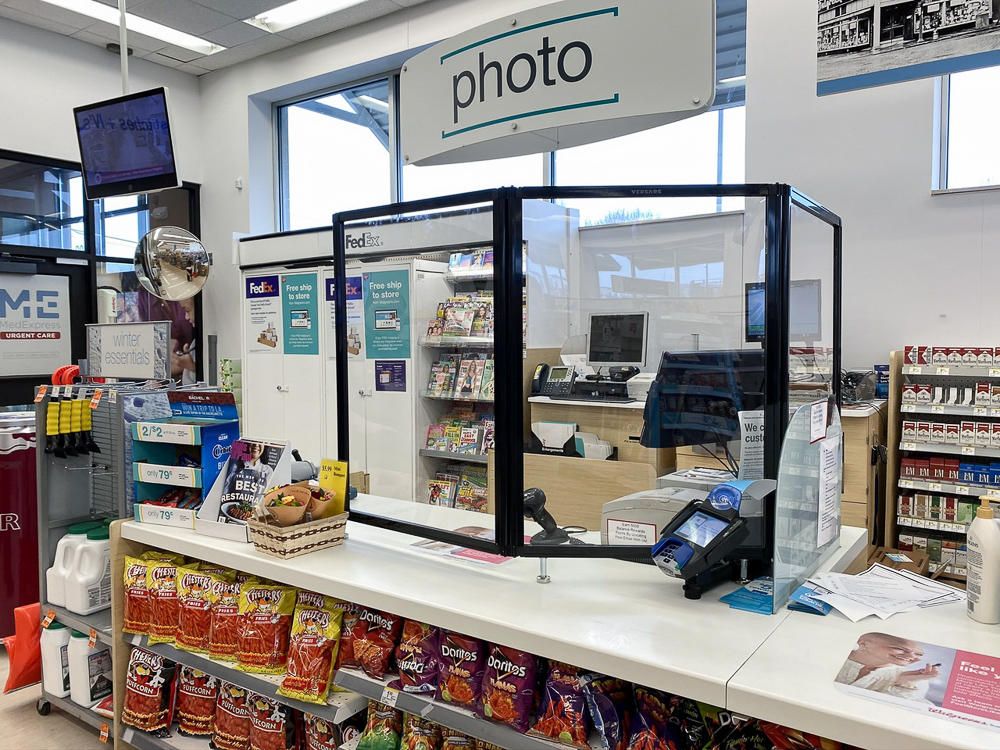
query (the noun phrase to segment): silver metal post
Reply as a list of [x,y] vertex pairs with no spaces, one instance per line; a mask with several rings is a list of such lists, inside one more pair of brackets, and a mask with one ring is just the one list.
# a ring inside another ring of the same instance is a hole
[[119,29],[120,62],[121,66],[122,86],[122,94],[126,96],[129,92],[128,77],[128,51],[127,40],[126,17],[126,0],[118,0],[118,5],[120,18]]
[[536,579],[537,582],[543,584],[548,584],[551,580],[547,572],[547,558],[541,557],[543,558],[539,558],[540,568],[540,572]]
[[749,582],[748,575],[748,561],[745,559],[740,559],[740,577],[738,582],[742,585]]

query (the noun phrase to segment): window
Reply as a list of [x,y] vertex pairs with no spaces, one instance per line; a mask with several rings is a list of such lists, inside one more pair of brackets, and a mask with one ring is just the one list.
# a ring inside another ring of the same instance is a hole
[[420,166],[408,165],[403,168],[403,200],[407,201],[506,186],[543,186],[544,164],[549,154],[532,154],[523,156],[476,162],[431,166]]
[[0,158],[0,244],[62,250],[85,251],[84,200],[81,173],[77,170],[12,159]]
[[290,230],[329,225],[334,212],[385,204],[392,201],[390,145],[393,135],[388,79],[382,79],[278,107],[279,144],[279,196],[281,229]]
[[1000,66],[953,74],[948,77],[947,96],[942,97],[947,137],[943,149],[941,189],[956,189],[1000,185],[1000,144],[993,136],[993,130],[1000,121],[1000,101],[990,94],[1000,88]]
[[150,226],[148,205],[150,196],[144,195],[109,198],[97,201],[97,255],[128,259],[133,258],[139,241],[149,230]]

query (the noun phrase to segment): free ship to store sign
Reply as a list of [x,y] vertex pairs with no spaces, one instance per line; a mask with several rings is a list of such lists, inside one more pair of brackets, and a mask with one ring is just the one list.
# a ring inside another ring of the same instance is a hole
[[662,125],[706,111],[713,103],[715,88],[715,3],[689,0],[620,0],[616,2],[566,0],[502,18],[451,38],[409,59],[401,71],[402,150],[406,163],[422,165],[452,163],[543,152],[598,141]]

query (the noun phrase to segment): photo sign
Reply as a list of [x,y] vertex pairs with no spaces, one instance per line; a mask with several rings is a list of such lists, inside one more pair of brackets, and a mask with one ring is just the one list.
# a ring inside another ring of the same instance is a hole
[[170,321],[108,324],[88,324],[87,329],[89,375],[95,377],[108,377],[128,379],[169,379],[171,371],[170,363],[171,355]]
[[708,110],[715,96],[715,3],[672,0],[621,0],[612,3],[595,0],[565,0],[503,17],[433,46],[407,61],[401,72],[402,150],[405,163],[423,165],[452,163],[538,153],[607,139],[673,122]]

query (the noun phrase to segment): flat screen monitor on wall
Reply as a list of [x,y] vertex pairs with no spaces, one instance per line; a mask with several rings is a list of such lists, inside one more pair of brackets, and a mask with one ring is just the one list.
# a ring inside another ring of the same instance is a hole
[[91,200],[116,196],[151,192],[179,186],[168,114],[168,91],[162,87],[74,108],[75,125],[79,144],[86,197]]
[[[790,285],[789,330],[789,339],[793,342],[805,342],[809,343],[822,339],[822,285],[819,279],[793,280]],[[765,291],[763,282],[746,283],[745,308],[745,341],[750,342],[762,342],[764,338],[766,319],[765,312]]]
[[588,364],[595,367],[628,366],[645,367],[646,356],[648,312],[638,312],[637,313],[591,314],[589,318],[587,356]]

